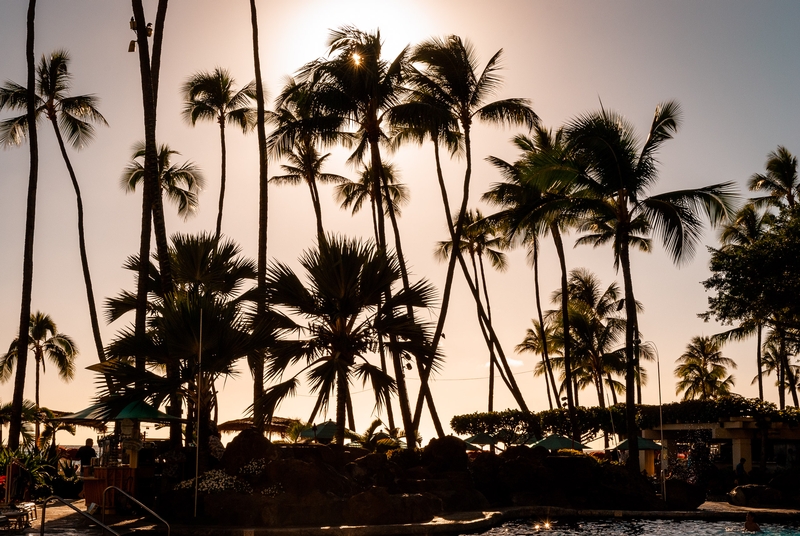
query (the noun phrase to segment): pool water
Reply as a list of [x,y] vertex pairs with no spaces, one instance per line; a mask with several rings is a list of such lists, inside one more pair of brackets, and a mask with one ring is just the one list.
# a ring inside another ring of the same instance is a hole
[[[703,536],[730,536],[734,534],[755,534],[751,532],[744,532],[744,518],[741,523],[729,521],[665,520],[578,520],[567,522],[551,521],[550,529],[546,528],[544,520],[526,520],[509,522],[482,533],[482,536],[524,536],[529,535],[552,536],[572,535],[593,536],[669,536],[680,535]],[[780,536],[800,536],[800,519],[796,524],[784,525],[769,523],[760,523],[761,532],[757,534]]]

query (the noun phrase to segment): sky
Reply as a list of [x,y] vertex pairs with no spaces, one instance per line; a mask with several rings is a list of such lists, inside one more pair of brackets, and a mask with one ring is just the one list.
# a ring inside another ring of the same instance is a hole
[[[745,198],[747,177],[763,170],[767,154],[779,145],[800,153],[800,34],[796,30],[800,4],[789,1],[686,0],[652,1],[439,0],[263,2],[258,1],[263,77],[270,99],[304,63],[325,56],[329,30],[349,24],[366,31],[380,30],[386,58],[392,59],[405,47],[435,36],[458,35],[474,44],[481,66],[501,48],[504,82],[494,98],[526,97],[546,125],[554,128],[602,106],[625,115],[643,137],[658,103],[677,99],[684,113],[680,130],[659,154],[660,177],[650,194],[734,180]],[[98,128],[95,140],[81,151],[69,150],[84,197],[89,262],[98,303],[135,284],[131,273],[121,268],[126,257],[138,251],[141,195],[124,193],[119,178],[144,130],[137,54],[129,54],[131,4],[107,0],[37,1],[35,56],[61,49],[70,51],[74,94],[94,93],[109,126]],[[181,85],[193,72],[228,68],[240,86],[254,78],[248,1],[172,0],[166,17],[158,110],[158,141],[182,153],[175,161],[193,160],[207,177],[198,214],[185,222],[167,205],[167,233],[214,231],[220,164],[218,127],[212,122],[191,126],[181,118]],[[72,335],[80,349],[75,380],[66,385],[50,367],[42,377],[41,405],[72,412],[91,404],[97,378],[84,368],[96,362],[78,250],[75,197],[52,131],[44,122],[39,133],[40,153],[32,309],[49,313],[61,332]],[[698,318],[708,305],[701,281],[709,277],[707,248],[718,245],[716,231],[707,229],[692,259],[676,267],[658,243],[651,254],[632,253],[634,292],[644,307],[639,328],[658,350],[663,402],[676,401],[674,363],[693,336],[715,334],[727,328]],[[457,274],[443,345],[446,361],[431,387],[445,429],[453,415],[487,410],[487,353],[476,320],[475,309],[461,275]],[[448,237],[435,175],[432,146],[404,146],[390,156],[412,195],[400,221],[404,250],[414,279],[425,278],[441,290],[446,268],[432,256],[436,242]],[[28,163],[27,147],[0,149],[0,346],[4,350],[18,332]],[[487,275],[495,327],[530,409],[548,409],[544,380],[531,374],[538,355],[513,353],[535,315],[532,272],[521,249],[509,252],[509,270]],[[245,255],[255,259],[257,236],[257,136],[228,130],[228,179],[222,232],[239,243]],[[306,188],[270,187],[269,257],[297,267],[296,259],[315,242],[314,216]],[[501,176],[484,160],[489,154],[512,162],[518,155],[509,140],[523,130],[480,125],[474,129],[474,167],[470,206],[491,213],[478,199]],[[0,80],[25,81],[25,28],[27,1],[0,2]],[[610,248],[573,247],[575,234],[566,237],[568,269],[589,268],[607,285],[619,281]],[[337,207],[330,187],[321,186],[325,230],[347,236],[370,237],[371,227],[368,212],[353,216]],[[220,421],[240,418],[251,401],[252,379],[242,366],[238,375],[221,385]],[[735,393],[755,397],[755,339],[727,345],[723,352],[737,362]],[[546,308],[561,276],[554,247],[545,240],[541,257],[541,284]],[[363,430],[376,417],[371,394],[359,385],[353,387],[357,430]],[[307,419],[315,402],[304,384],[297,397],[282,404],[279,415]],[[454,159],[444,168],[451,199],[459,201],[465,161]],[[327,171],[356,179],[344,150],[332,148]],[[643,391],[644,403],[659,403],[656,362],[647,364],[649,380]],[[106,345],[132,318],[100,327]],[[496,409],[516,407],[510,394],[500,384],[496,394]],[[76,437],[59,437],[60,443],[79,444],[95,433],[79,427]],[[420,426],[424,444],[435,434],[426,414]],[[0,385],[0,403],[11,402],[13,388],[11,382]],[[596,405],[596,396],[588,389],[580,393],[581,404]],[[156,0],[143,1],[148,20],[155,19]],[[33,364],[29,366],[26,398],[33,398]],[[767,399],[777,401],[773,379],[767,380]],[[412,369],[408,382],[414,392],[420,383]],[[278,162],[270,162],[270,176],[279,173]],[[438,306],[427,313],[431,322],[438,318]]]

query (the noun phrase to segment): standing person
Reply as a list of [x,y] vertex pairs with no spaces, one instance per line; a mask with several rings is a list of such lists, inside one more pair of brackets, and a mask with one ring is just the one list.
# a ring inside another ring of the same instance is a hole
[[743,485],[747,483],[747,478],[748,476],[744,466],[746,461],[746,458],[741,458],[739,464],[737,464],[735,470],[737,482],[738,485]]
[[76,456],[80,461],[82,469],[91,465],[91,459],[97,457],[97,453],[93,447],[93,441],[91,438],[87,438],[84,446],[83,446],[78,449]]

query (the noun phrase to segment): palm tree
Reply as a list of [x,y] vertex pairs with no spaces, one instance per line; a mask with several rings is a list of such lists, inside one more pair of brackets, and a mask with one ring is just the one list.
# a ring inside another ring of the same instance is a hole
[[[591,215],[580,227],[586,233],[577,242],[597,246],[612,242],[616,269],[622,268],[626,319],[625,351],[626,367],[626,418],[629,437],[637,437],[635,398],[637,362],[634,352],[634,341],[639,331],[631,271],[630,247],[646,251],[651,249],[650,234],[656,232],[675,263],[691,258],[702,229],[701,213],[705,213],[714,226],[730,218],[735,197],[732,183],[722,183],[696,189],[689,189],[648,196],[647,192],[658,179],[657,153],[664,142],[672,138],[680,123],[680,109],[677,102],[669,101],[658,106],[646,138],[643,142],[636,137],[632,126],[621,116],[605,109],[573,119],[566,131],[570,150],[585,168],[578,181],[596,197]],[[638,445],[633,441],[628,462],[630,470],[638,474]]]
[[400,441],[397,437],[393,437],[385,431],[378,431],[378,428],[384,423],[379,419],[374,419],[368,428],[361,434],[350,431],[345,431],[345,437],[358,446],[370,452],[385,452],[389,450],[397,449],[401,447]]
[[524,340],[515,347],[516,353],[529,352],[543,356],[542,360],[535,365],[534,376],[545,376],[546,386],[550,409],[553,409],[553,397],[556,407],[561,407],[559,396],[559,389],[555,382],[553,371],[553,365],[551,361],[551,354],[560,353],[563,349],[554,346],[555,326],[549,322],[543,323],[536,319],[532,319],[533,328],[527,328]]
[[[568,292],[568,277],[562,232],[575,222],[572,214],[574,202],[571,184],[562,180],[559,167],[570,167],[570,155],[564,143],[563,129],[553,132],[540,124],[536,124],[533,137],[517,136],[513,142],[522,152],[522,157],[517,163],[511,164],[495,157],[488,157],[489,161],[499,169],[507,182],[495,184],[482,198],[504,209],[490,217],[504,223],[509,241],[521,238],[533,247],[538,246],[538,236],[550,233],[555,245],[561,270],[561,324],[565,338],[563,346],[564,372],[566,376],[566,400],[575,439],[579,434],[571,376],[573,370],[571,332],[569,325]],[[539,297],[537,292],[537,307],[540,317],[539,324],[543,325]],[[533,254],[538,258],[538,250]]]
[[[118,392],[114,399],[109,391],[102,394],[103,399],[112,401],[124,397],[131,399],[149,399],[157,405],[168,399],[173,403],[191,402],[190,408],[201,416],[200,438],[207,438],[212,411],[216,410],[216,381],[234,374],[237,361],[264,349],[271,338],[267,323],[253,323],[249,315],[251,294],[243,293],[245,286],[255,278],[255,264],[240,256],[240,248],[231,240],[219,240],[206,233],[196,236],[179,234],[172,237],[171,262],[174,272],[175,291],[167,295],[159,295],[158,270],[151,263],[151,275],[147,284],[151,290],[149,329],[145,340],[137,338],[135,332],[128,328],[122,329],[108,347],[109,363],[92,369],[112,377]],[[118,296],[107,301],[108,317],[113,322],[135,308],[133,293],[123,292]],[[130,365],[140,355],[147,355],[149,370],[140,370]],[[157,371],[165,367],[171,367],[178,372],[163,378]],[[132,256],[125,266],[135,271],[140,261]],[[202,317],[202,349],[199,341]],[[193,405],[199,394],[200,407]],[[197,354],[201,349],[202,367]],[[190,425],[186,435],[191,435],[193,430]]]
[[[751,202],[743,206],[735,215],[732,221],[725,226],[720,234],[720,239],[725,249],[750,247],[766,233],[775,221],[775,216],[767,211],[759,212],[755,203]],[[755,331],[757,336],[757,347],[756,356],[759,399],[764,400],[762,364],[762,336],[763,326],[766,318],[752,321],[743,322],[740,326],[717,335],[720,341],[731,339],[740,340],[749,336]],[[703,315],[704,320],[707,315]]]
[[[97,110],[98,99],[93,94],[70,96],[71,78],[68,52],[59,49],[48,56],[42,56],[37,69],[36,119],[44,116],[50,121],[75,192],[77,204],[77,218],[80,256],[95,346],[100,361],[105,359],[86,248],[83,203],[79,184],[65,145],[64,134],[71,146],[77,149],[84,147],[94,137],[94,123],[107,124],[101,113]],[[0,124],[0,143],[7,145],[19,145],[28,135],[27,114],[6,120]],[[8,81],[0,90],[0,109],[26,109],[27,88]]]
[[[21,415],[21,422],[26,423],[35,422],[40,419],[40,413],[39,409],[34,402],[27,399],[23,401]],[[3,426],[10,424],[13,418],[13,402],[0,405],[0,445],[3,444],[2,430]],[[22,441],[26,444],[32,442],[33,438],[24,437]],[[23,426],[21,434],[27,434]]]
[[[413,126],[431,138],[434,143],[437,171],[447,224],[452,243],[459,243],[464,228],[472,173],[472,129],[475,119],[501,124],[533,126],[539,120],[526,99],[506,99],[490,102],[486,102],[500,85],[499,64],[502,50],[495,53],[480,72],[475,51],[472,45],[458,36],[452,35],[445,38],[432,38],[414,47],[410,56],[410,63],[422,65],[422,70],[411,69],[409,80],[412,90],[407,108],[395,111],[397,123]],[[457,219],[454,224],[439,160],[439,143],[443,140],[453,147],[451,134],[459,128],[465,154],[466,166],[462,191],[462,199]],[[458,260],[484,322],[488,320],[479,302],[479,290],[470,278],[469,269],[458,248],[454,248],[448,265],[439,319],[432,346],[437,348],[445,323],[456,261]],[[505,357],[491,325],[487,324],[491,339],[503,362]],[[523,410],[528,409],[519,391],[515,389],[515,399]],[[420,371],[425,384],[430,369]],[[418,400],[415,423],[421,407],[421,400]]]
[[307,375],[311,389],[318,396],[314,412],[326,408],[333,394],[337,426],[337,442],[341,445],[344,438],[346,406],[351,382],[357,378],[372,385],[378,410],[387,403],[396,388],[396,381],[367,358],[377,350],[379,340],[389,338],[389,351],[401,357],[429,351],[426,342],[426,326],[405,313],[407,305],[426,308],[430,306],[433,289],[425,282],[416,283],[407,292],[404,288],[387,298],[388,290],[401,280],[398,260],[392,256],[384,254],[370,244],[330,236],[314,250],[308,251],[299,260],[307,274],[308,285],[304,285],[299,276],[287,265],[280,263],[273,264],[268,275],[268,298],[272,305],[303,318],[304,322],[292,321],[292,331],[306,336],[292,336],[280,340],[270,347],[270,356],[267,366],[267,378],[278,379],[297,364],[303,366],[289,378],[268,388],[262,403],[269,415],[273,414],[278,404],[296,391],[301,373]]
[[[30,317],[29,348],[33,353],[35,361],[35,396],[34,400],[36,407],[40,408],[40,374],[45,372],[47,360],[55,366],[61,379],[68,382],[74,378],[75,370],[75,360],[78,354],[77,346],[70,336],[59,332],[55,323],[49,315],[37,311]],[[13,367],[18,361],[18,339],[15,339],[11,344],[7,353],[0,357],[0,382],[4,382],[11,378]],[[35,426],[35,437],[37,445],[40,433],[40,428],[38,420]]]
[[796,202],[796,197],[800,191],[800,184],[798,180],[797,167],[798,163],[796,158],[784,146],[778,146],[776,151],[770,152],[767,158],[765,175],[759,173],[752,175],[748,182],[748,186],[751,191],[764,191],[769,192],[767,196],[753,199],[753,202],[760,206],[764,205],[768,206],[779,207],[783,205],[793,208]]
[[680,381],[676,385],[676,395],[684,393],[683,400],[699,399],[703,400],[712,399],[731,394],[731,389],[734,385],[735,379],[732,375],[728,375],[728,367],[737,368],[736,364],[733,360],[722,355],[720,344],[711,337],[697,336],[692,339],[685,352],[676,361],[679,365],[674,372]]
[[24,407],[24,392],[27,362],[28,335],[30,323],[30,311],[32,291],[34,240],[36,201],[38,182],[38,139],[36,129],[36,102],[35,81],[36,77],[34,52],[35,30],[35,12],[36,0],[29,0],[27,15],[26,36],[27,85],[26,104],[26,114],[28,126],[30,163],[26,207],[26,212],[20,316],[19,321],[18,364],[12,398],[12,409],[10,418],[8,446],[13,452],[19,447]]
[[[471,261],[473,281],[481,284],[487,319],[490,324],[492,317],[487,284],[485,275],[484,258],[488,258],[492,267],[502,272],[508,268],[506,256],[502,251],[508,244],[501,235],[502,231],[498,223],[484,219],[479,209],[468,211],[465,217],[465,228],[458,246],[462,250],[462,254],[467,253]],[[494,371],[497,358],[486,327],[480,314],[478,318],[481,329],[490,351],[490,361],[488,412],[493,411],[494,386]],[[435,254],[439,260],[447,260],[452,256],[453,242],[449,241],[441,241],[437,246]],[[501,371],[501,375],[513,394],[513,388]]]
[[218,67],[212,72],[198,72],[191,76],[182,87],[185,98],[183,117],[194,126],[198,120],[216,121],[219,125],[221,150],[221,176],[218,213],[216,227],[216,236],[220,237],[226,182],[226,161],[227,157],[225,131],[226,124],[239,126],[245,134],[255,126],[255,113],[249,103],[255,96],[254,82],[250,82],[238,91],[234,91],[235,81],[227,70]]
[[[371,184],[376,207],[384,207],[383,197],[388,197],[388,181],[382,174],[383,170],[380,143],[388,138],[383,130],[384,114],[399,103],[401,88],[399,84],[406,61],[407,50],[403,50],[391,64],[382,58],[382,44],[379,32],[367,33],[349,25],[331,32],[329,40],[329,57],[311,62],[302,68],[300,74],[301,81],[313,87],[313,109],[317,115],[337,117],[343,123],[355,125],[358,130],[352,135],[356,148],[348,160],[355,165],[367,160],[373,173]],[[409,444],[413,444],[417,426],[412,420],[405,377],[405,368],[398,354],[393,354],[392,358],[398,397],[404,428],[409,437]],[[390,203],[387,207],[393,230],[402,283],[406,292],[411,290],[395,214]],[[384,253],[388,250],[383,213],[378,211],[377,226],[378,232],[377,249]],[[427,378],[423,378],[421,393],[426,394],[437,432],[444,435],[426,385]],[[417,355],[417,366],[423,368],[429,364],[421,364]]]
[[[259,153],[259,217],[257,267],[257,288],[258,292],[256,317],[260,322],[266,315],[267,305],[264,299],[267,263],[268,199],[268,161],[266,129],[265,94],[262,79],[259,48],[258,23],[256,0],[250,0],[251,23],[255,77],[256,125]],[[264,395],[264,364],[263,355],[253,355],[250,361],[250,365],[254,378],[254,392],[253,399],[254,403]],[[264,430],[264,415],[257,411],[254,415],[254,425],[260,431]]]
[[[178,151],[172,150],[167,144],[163,144],[159,147],[158,156],[158,171],[159,183],[163,191],[178,207],[178,214],[185,219],[194,214],[199,206],[198,196],[204,185],[205,180],[198,166],[189,160],[180,165],[172,164],[171,160],[173,155],[181,155]],[[145,146],[143,142],[139,142],[133,148],[132,161],[126,166],[120,179],[121,185],[126,192],[134,192],[137,186],[144,182],[144,171]]]

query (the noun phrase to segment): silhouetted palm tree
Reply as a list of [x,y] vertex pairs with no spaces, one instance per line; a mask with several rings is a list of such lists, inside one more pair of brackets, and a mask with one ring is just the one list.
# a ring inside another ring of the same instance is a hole
[[290,378],[268,388],[262,403],[270,415],[281,401],[295,392],[301,374],[306,374],[317,399],[315,410],[325,408],[334,395],[338,445],[344,440],[346,408],[351,382],[356,378],[371,384],[378,408],[388,403],[396,384],[394,379],[369,361],[368,357],[376,351],[380,339],[389,339],[389,351],[401,356],[427,352],[426,325],[405,313],[407,305],[426,308],[430,306],[433,290],[426,282],[415,283],[409,291],[402,289],[386,298],[388,289],[401,280],[397,258],[383,254],[370,243],[365,244],[335,237],[330,237],[315,249],[305,253],[300,260],[309,280],[306,285],[288,265],[280,263],[273,264],[268,275],[268,296],[271,304],[303,319],[293,322],[293,334],[271,345],[266,377],[274,379],[282,377],[291,366],[302,365]]
[[751,191],[766,191],[769,195],[751,200],[758,206],[763,205],[777,207],[785,205],[791,208],[795,206],[797,196],[800,191],[800,184],[798,180],[797,167],[798,163],[796,158],[784,146],[778,146],[775,152],[770,152],[767,158],[765,175],[758,173],[751,176],[748,182],[748,186]]
[[[638,139],[631,125],[621,116],[605,109],[579,117],[571,122],[566,130],[570,149],[585,168],[579,181],[599,200],[592,208],[592,214],[580,228],[585,234],[577,242],[597,246],[611,242],[614,252],[615,266],[622,269],[626,319],[625,351],[626,355],[626,418],[629,437],[637,437],[636,411],[635,403],[637,360],[634,354],[634,340],[639,332],[631,271],[630,247],[650,251],[650,235],[654,232],[660,236],[663,244],[676,263],[691,257],[702,230],[701,214],[705,212],[713,226],[731,218],[735,196],[732,183],[722,183],[700,188],[677,191],[648,196],[647,192],[658,179],[657,153],[663,143],[672,138],[680,123],[680,108],[676,102],[670,101],[657,106],[651,126],[644,141]],[[628,461],[630,470],[638,474],[638,444],[632,442]]]
[[[36,114],[37,120],[44,116],[50,121],[63,159],[67,168],[76,196],[79,249],[94,341],[99,361],[105,360],[86,247],[83,203],[79,184],[65,145],[64,136],[75,149],[83,148],[94,137],[94,127],[92,123],[107,124],[97,108],[98,100],[93,94],[69,96],[72,76],[69,70],[69,54],[64,50],[58,50],[41,58],[37,69]],[[28,135],[27,113],[0,123],[0,143],[7,145],[19,145]],[[26,109],[27,88],[8,81],[0,90],[0,109]]]
[[[171,159],[173,155],[181,155],[178,151],[172,150],[167,144],[161,144],[158,153],[158,170],[159,182],[163,191],[178,207],[178,214],[185,219],[195,213],[199,205],[198,193],[202,190],[205,181],[199,167],[189,160],[180,165],[172,164]],[[132,161],[126,166],[120,181],[123,188],[128,192],[134,192],[137,186],[144,182],[144,164],[145,150],[144,143],[140,142],[135,145],[133,149]]]
[[733,360],[722,355],[720,344],[710,337],[697,336],[692,338],[685,353],[675,361],[680,365],[673,371],[680,381],[676,385],[676,395],[684,393],[683,400],[698,399],[702,400],[713,399],[730,394],[736,378],[728,374],[728,367],[733,368],[738,367]]
[[237,91],[234,90],[235,81],[227,70],[218,67],[212,72],[198,72],[191,76],[182,87],[185,100],[183,116],[194,126],[198,120],[216,121],[220,129],[221,159],[221,172],[219,202],[216,230],[216,237],[221,236],[221,229],[226,181],[226,167],[227,156],[225,132],[225,126],[229,124],[240,127],[245,134],[255,126],[255,112],[251,106],[251,101],[255,96],[255,89],[253,81]]
[[[31,315],[29,334],[29,347],[33,354],[35,361],[35,396],[34,400],[36,407],[40,408],[40,374],[46,372],[46,366],[47,360],[55,366],[61,379],[67,382],[74,378],[75,370],[75,360],[78,354],[77,346],[72,338],[68,335],[58,332],[57,326],[49,315],[37,311]],[[0,357],[0,382],[6,382],[12,375],[12,371],[18,360],[18,339],[15,339],[11,344],[7,353]],[[35,439],[38,446],[40,428],[38,420],[35,425]]]

